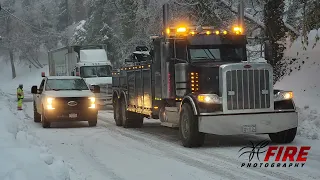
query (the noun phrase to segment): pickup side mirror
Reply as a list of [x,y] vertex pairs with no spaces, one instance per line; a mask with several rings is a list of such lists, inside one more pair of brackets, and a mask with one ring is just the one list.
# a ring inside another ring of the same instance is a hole
[[94,85],[93,88],[93,93],[100,93],[100,86],[96,85]]
[[264,52],[265,58],[268,62],[272,60],[273,57],[272,46],[271,42],[268,40],[266,42],[265,40],[264,47],[265,45]]
[[32,86],[31,91],[32,94],[38,94],[38,91],[37,86]]

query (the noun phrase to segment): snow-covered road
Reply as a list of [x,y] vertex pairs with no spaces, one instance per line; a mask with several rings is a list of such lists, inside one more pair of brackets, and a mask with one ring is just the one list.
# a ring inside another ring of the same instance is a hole
[[[138,129],[126,129],[115,126],[112,111],[108,110],[99,112],[99,121],[97,127],[88,127],[87,122],[63,123],[51,124],[54,126],[49,129],[42,129],[41,124],[33,122],[33,116],[32,103],[27,98],[25,103],[23,113],[26,118],[24,122],[28,129],[45,143],[56,154],[60,155],[69,164],[71,164],[73,170],[79,179],[96,180],[108,179],[115,180],[133,180],[137,179],[144,180],[176,180],[185,179],[190,180],[197,179],[201,180],[214,179],[296,179],[320,179],[320,144],[318,140],[308,140],[299,136],[291,145],[311,145],[311,151],[309,154],[307,163],[304,167],[294,168],[284,168],[268,167],[254,168],[240,167],[242,162],[248,162],[247,158],[243,157],[239,158],[239,150],[251,141],[258,142],[268,137],[265,136],[208,136],[205,146],[201,148],[189,149],[182,147],[179,142],[177,130],[161,127],[158,121],[146,120],[145,127]],[[16,106],[14,97],[16,96],[4,93],[2,94],[8,101],[10,106],[14,110]]]

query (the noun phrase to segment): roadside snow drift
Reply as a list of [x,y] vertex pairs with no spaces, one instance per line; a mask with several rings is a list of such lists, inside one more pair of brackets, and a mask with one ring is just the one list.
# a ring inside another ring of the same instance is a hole
[[14,109],[10,109],[8,102],[4,95],[5,94],[0,94],[0,112],[1,116],[0,125],[0,177],[1,180],[69,180],[70,178],[68,168],[63,161],[55,157],[53,157],[48,148],[42,144],[43,143],[33,135],[28,133],[28,129],[24,122],[25,118],[23,111],[18,112]]
[[319,59],[320,55],[320,42],[316,42],[317,36],[320,36],[320,29],[311,31],[308,36],[308,45],[303,45],[301,42],[301,37],[294,41],[291,47],[286,50],[285,54],[285,58],[287,62],[286,74],[281,81],[276,84],[276,88],[284,90],[292,90],[294,93],[294,97],[295,103],[298,108],[299,114],[299,124],[298,135],[306,137],[310,139],[320,139],[320,63]]

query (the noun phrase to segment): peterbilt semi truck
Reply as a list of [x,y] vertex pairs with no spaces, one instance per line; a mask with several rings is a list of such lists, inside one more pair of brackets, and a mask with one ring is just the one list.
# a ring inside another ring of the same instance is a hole
[[97,105],[101,106],[110,105],[112,104],[112,65],[107,56],[106,45],[87,45],[85,46],[68,46],[64,47],[54,50],[48,52],[49,64],[49,76],[79,76],[83,78],[86,82],[89,85],[90,89],[94,89],[94,86],[100,86],[100,93],[94,93],[97,101]]
[[[152,38],[151,50],[145,51],[135,52],[123,67],[113,73],[113,95],[114,117],[117,126],[142,128],[144,118],[160,119],[162,126],[178,127],[181,141],[184,147],[198,147],[203,145],[205,141],[205,134],[229,135],[252,134],[268,134],[271,140],[278,143],[290,143],[295,139],[298,123],[298,117],[294,103],[292,91],[273,89],[273,69],[271,65],[265,62],[249,62],[246,53],[247,40],[242,27],[236,26],[229,31],[209,26],[177,26],[169,27],[164,19],[164,26],[163,35]],[[270,61],[270,47],[266,47],[265,59]],[[166,5],[163,12],[166,13]]]

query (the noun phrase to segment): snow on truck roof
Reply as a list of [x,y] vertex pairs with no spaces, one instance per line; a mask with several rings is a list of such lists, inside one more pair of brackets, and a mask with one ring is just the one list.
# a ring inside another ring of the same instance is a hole
[[57,79],[57,80],[60,79],[58,80],[63,79],[83,79],[81,77],[75,76],[47,76],[47,79],[54,79],[52,80]]

